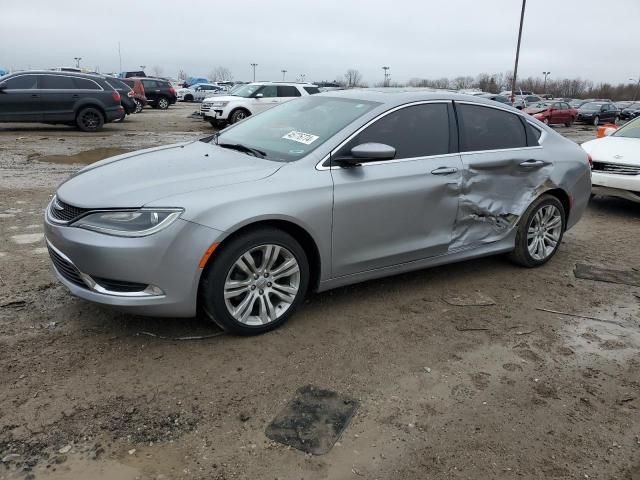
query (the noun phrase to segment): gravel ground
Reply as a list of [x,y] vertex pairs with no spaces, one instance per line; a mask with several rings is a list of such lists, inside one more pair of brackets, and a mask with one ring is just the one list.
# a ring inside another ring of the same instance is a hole
[[[251,339],[224,335],[197,341],[171,340],[186,335],[210,335],[218,330],[201,320],[139,318],[122,314],[73,298],[53,277],[43,241],[42,211],[55,187],[84,163],[119,152],[192,139],[213,132],[209,124],[189,117],[196,105],[177,105],[164,112],[150,109],[92,135],[64,127],[0,124],[0,478],[74,479],[358,479],[583,478],[636,480],[640,478],[640,287],[576,279],[572,272],[577,261],[622,269],[640,268],[638,241],[640,206],[621,200],[595,197],[582,221],[566,235],[558,255],[543,268],[528,270],[513,266],[502,257],[487,258],[393,277],[310,296],[301,311],[282,329]],[[310,456],[268,440],[263,431],[301,385],[329,388],[358,400],[359,410],[338,443],[324,456]],[[491,297],[495,305],[455,307],[446,301],[461,295]],[[557,129],[578,142],[595,137],[593,126]],[[593,317],[589,319],[544,312],[542,308]]]

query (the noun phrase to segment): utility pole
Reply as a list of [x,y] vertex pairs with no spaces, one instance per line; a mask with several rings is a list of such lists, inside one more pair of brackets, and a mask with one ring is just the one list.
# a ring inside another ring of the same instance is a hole
[[123,72],[122,71],[122,65],[121,48],[120,41],[118,41],[118,46],[119,64],[119,73]]
[[390,68],[389,66],[383,66],[382,68],[384,71],[384,79],[383,86],[387,87],[389,84],[390,73],[388,73],[388,72]]
[[514,70],[513,75],[512,84],[511,103],[513,104],[515,100],[515,94],[517,77],[517,73],[519,57],[521,41],[522,30],[523,26],[523,22],[526,4],[526,0],[522,0],[522,7],[520,21],[516,53]]
[[256,70],[256,67],[259,65],[256,63],[251,63],[250,65],[252,66],[253,70],[253,82],[257,81],[256,80],[256,76],[255,74]]
[[544,80],[543,93],[547,93],[546,90],[546,86],[548,74],[549,76],[551,72],[545,71],[546,72],[542,72],[544,76]]
[[283,75],[282,80],[285,81],[285,75],[287,72],[287,70],[283,69],[282,71],[281,69],[282,75]]
[[80,69],[80,59],[81,61],[82,57],[74,57],[74,59],[76,63],[76,68]]
[[[640,88],[640,74],[637,80],[637,82],[636,89],[635,89],[633,101],[635,102],[637,98]],[[637,79],[631,78],[628,79],[634,81]]]

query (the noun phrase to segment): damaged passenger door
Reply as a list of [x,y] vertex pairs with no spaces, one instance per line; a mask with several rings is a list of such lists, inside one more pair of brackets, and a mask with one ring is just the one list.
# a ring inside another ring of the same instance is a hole
[[342,276],[400,264],[447,253],[458,206],[458,193],[461,165],[456,143],[457,137],[452,102],[438,101],[407,105],[389,111],[365,127],[332,154],[332,158],[349,157],[354,146],[370,143],[382,144],[395,148],[394,159],[362,162],[354,167],[332,165],[331,172],[334,183],[334,200],[332,246],[332,275]]
[[538,143],[541,132],[519,115],[499,108],[463,102],[455,102],[460,134],[460,145],[463,173],[459,208],[451,248],[456,249],[475,246],[500,240],[508,235],[528,206],[540,193],[552,170],[552,162],[547,159]]

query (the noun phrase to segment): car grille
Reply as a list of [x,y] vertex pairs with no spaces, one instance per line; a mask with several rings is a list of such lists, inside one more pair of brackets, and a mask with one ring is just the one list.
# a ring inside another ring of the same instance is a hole
[[49,212],[52,218],[62,222],[69,222],[79,217],[90,210],[77,207],[67,204],[56,198],[51,203]]
[[51,259],[57,271],[68,281],[80,287],[87,288],[87,286],[82,279],[79,272],[74,265],[69,262],[56,252],[50,247],[47,248]]
[[92,277],[94,281],[107,290],[114,292],[139,292],[144,290],[148,286],[145,284],[137,283],[114,280],[95,277]]
[[209,112],[211,108],[211,105],[205,102],[201,104],[200,112],[202,113]]
[[600,172],[634,176],[635,175],[640,175],[640,166],[626,165],[611,163],[593,161],[593,171],[598,171]]

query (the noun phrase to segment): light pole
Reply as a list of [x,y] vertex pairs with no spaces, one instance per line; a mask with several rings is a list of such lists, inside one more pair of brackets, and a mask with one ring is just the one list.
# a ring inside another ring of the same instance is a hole
[[81,61],[82,57],[74,57],[74,59],[76,63],[76,68],[80,69],[80,59]]
[[546,93],[546,86],[548,74],[549,76],[551,72],[545,71],[546,72],[542,72],[544,76],[544,80],[543,93]]
[[255,73],[256,71],[256,67],[259,65],[256,63],[251,63],[250,65],[252,66],[253,70],[253,79],[254,83],[256,81],[256,77]]
[[384,71],[384,81],[383,86],[387,87],[388,86],[388,82],[390,75],[388,72],[390,68],[389,66],[383,66],[382,68]]
[[304,74],[300,74],[300,81],[303,82],[305,81],[306,74],[302,73]]
[[283,76],[282,78],[284,82],[285,79],[285,75],[287,72],[288,71],[284,69],[282,70],[281,71]]
[[[633,101],[635,102],[637,98],[638,93],[640,89],[640,75],[637,80],[637,82],[636,89],[635,89]],[[629,78],[629,80],[636,81],[636,79],[634,78]]]
[[522,0],[522,7],[520,21],[518,37],[516,54],[512,84],[511,103],[513,104],[515,100],[515,94],[517,77],[517,73],[519,57],[522,31],[524,15],[525,12],[526,0]]

